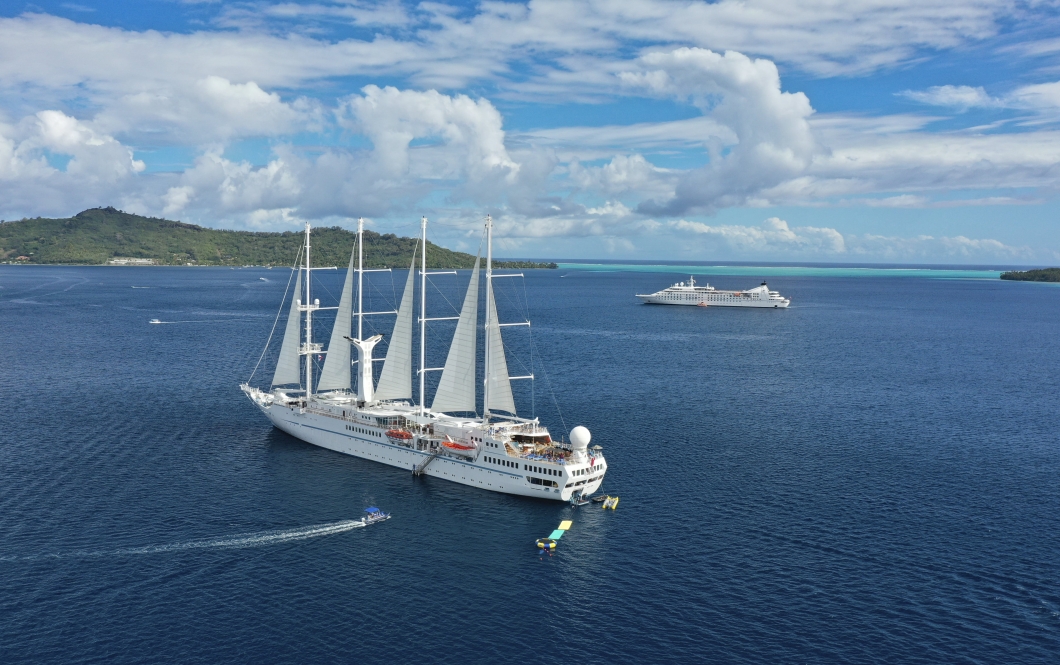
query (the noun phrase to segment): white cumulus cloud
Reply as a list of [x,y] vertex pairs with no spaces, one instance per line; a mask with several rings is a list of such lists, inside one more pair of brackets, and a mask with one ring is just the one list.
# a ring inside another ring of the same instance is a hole
[[290,219],[386,215],[396,206],[411,206],[442,186],[474,198],[488,199],[506,187],[517,188],[520,169],[505,147],[501,115],[488,100],[446,95],[433,91],[413,91],[367,86],[361,94],[344,99],[338,110],[340,124],[370,139],[372,149],[326,149],[315,155],[306,155],[288,146],[276,146],[273,158],[263,166],[229,160],[215,147],[202,153],[161,198],[166,214],[189,213],[196,217],[211,211],[251,222],[256,226]]
[[34,210],[44,212],[66,212],[69,206],[79,206],[86,202],[97,205],[124,199],[137,175],[145,169],[144,163],[134,158],[133,151],[111,136],[99,132],[76,118],[56,110],[45,110],[23,119],[18,124],[0,124],[0,207],[9,210]]
[[125,95],[104,109],[94,120],[94,124],[111,133],[135,138],[148,143],[171,145],[203,144],[247,137],[276,136],[292,133],[320,121],[319,112],[315,105],[302,98],[292,104],[282,101],[278,94],[266,92],[254,82],[234,83],[220,76],[208,76],[181,87],[162,88]]
[[759,226],[725,225],[709,225],[704,223],[684,220],[673,221],[668,226],[676,231],[694,234],[713,239],[741,252],[759,252],[778,251],[795,254],[842,254],[847,250],[844,236],[835,229],[805,226],[792,228],[785,220],[774,217],[767,219]]
[[[462,172],[473,180],[482,180],[500,175],[512,182],[520,168],[510,157],[505,146],[501,115],[487,99],[474,100],[465,95],[448,96],[433,90],[423,92],[370,85],[363,88],[363,95],[355,95],[345,100],[341,112],[348,125],[361,131],[372,141],[376,158],[386,173],[395,176],[406,173],[410,166],[410,144],[413,140],[437,138],[446,146],[457,149],[462,157]],[[459,173],[443,171],[430,174],[436,177],[453,177]]]
[[640,196],[649,196],[653,194],[663,196],[672,195],[678,176],[673,170],[656,167],[639,154],[613,156],[610,162],[598,167],[585,167],[576,160],[569,165],[569,177],[581,189],[610,196],[633,192]]
[[641,70],[622,72],[620,77],[629,85],[648,89],[658,94],[690,99],[718,122],[730,129],[737,139],[734,145],[725,145],[716,140],[711,151],[711,163],[706,167],[689,172],[677,185],[675,194],[670,200],[645,202],[640,207],[644,213],[658,215],[678,215],[691,210],[712,211],[721,207],[744,204],[758,195],[761,190],[802,174],[819,149],[807,120],[814,112],[805,94],[782,92],[776,64],[764,59],[753,59],[736,52],[717,53],[699,48],[682,48],[669,52],[650,53],[640,58]]
[[917,91],[909,90],[903,91],[900,95],[921,103],[936,106],[951,107],[963,110],[979,107],[999,107],[1004,105],[1001,101],[990,96],[982,86],[974,87],[963,85],[945,85],[931,87],[925,90]]

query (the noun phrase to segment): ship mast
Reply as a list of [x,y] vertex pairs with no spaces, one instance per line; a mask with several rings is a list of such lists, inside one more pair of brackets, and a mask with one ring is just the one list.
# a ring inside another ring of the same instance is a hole
[[364,225],[363,218],[358,218],[358,225],[357,239],[358,251],[358,304],[357,315],[358,319],[357,340],[363,339],[363,321],[364,317],[363,306],[363,276],[364,272],[363,265],[363,235]]
[[306,284],[305,288],[306,296],[305,306],[306,312],[306,344],[305,348],[306,400],[307,407],[312,393],[313,382],[312,377],[312,306],[310,286],[311,282],[310,253],[310,225],[307,220],[305,227],[305,258]]
[[483,400],[484,414],[483,421],[484,425],[488,425],[490,416],[489,407],[489,390],[491,370],[490,336],[489,332],[491,323],[490,315],[491,311],[492,283],[492,216],[488,214],[486,220],[487,251],[486,264],[486,311],[484,328],[485,334],[484,359],[484,379]]
[[420,352],[419,375],[419,415],[423,417],[425,408],[425,343],[426,309],[425,305],[426,295],[426,236],[427,218],[422,216],[421,221],[422,251],[421,256],[420,323]]

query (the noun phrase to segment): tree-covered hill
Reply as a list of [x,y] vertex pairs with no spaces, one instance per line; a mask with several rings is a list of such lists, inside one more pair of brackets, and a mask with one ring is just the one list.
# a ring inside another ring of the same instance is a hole
[[1049,282],[1060,282],[1060,268],[1046,268],[1024,271],[1013,271],[1002,273],[999,277],[1004,280],[1026,281]]
[[[86,210],[68,219],[39,218],[0,223],[0,261],[37,264],[104,264],[117,257],[152,259],[163,265],[292,265],[303,241],[302,232],[267,233],[210,229],[180,222],[129,214],[109,207]],[[365,231],[365,267],[407,267],[418,239]],[[313,229],[313,265],[342,267],[347,265],[355,240],[355,233],[337,227]],[[428,242],[427,263],[430,268],[472,268],[475,257],[469,254],[451,251]],[[503,268],[555,268],[555,264],[524,262],[495,262],[495,266]]]

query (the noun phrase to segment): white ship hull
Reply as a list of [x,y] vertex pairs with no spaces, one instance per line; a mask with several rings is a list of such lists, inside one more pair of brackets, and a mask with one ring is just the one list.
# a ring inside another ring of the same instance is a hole
[[[488,457],[480,451],[474,458],[461,459],[459,455],[440,455],[428,463],[422,474],[482,489],[516,495],[568,502],[577,491],[586,497],[600,489],[606,470],[606,462],[602,456],[563,468],[564,475],[554,478],[559,488],[531,484],[535,462],[515,458],[504,460],[517,466],[504,468],[480,458]],[[295,408],[273,404],[259,406],[277,428],[305,442],[337,452],[412,471],[429,460],[431,453],[391,443],[387,440],[384,429]],[[594,468],[592,472],[579,476],[574,473]],[[355,426],[357,431],[347,431],[346,426]]]

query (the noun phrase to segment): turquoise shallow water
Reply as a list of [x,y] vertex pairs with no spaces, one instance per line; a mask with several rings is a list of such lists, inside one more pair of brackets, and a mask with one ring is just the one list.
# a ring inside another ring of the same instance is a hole
[[883,267],[819,266],[788,266],[700,265],[636,264],[587,263],[558,263],[560,270],[580,270],[598,272],[623,272],[668,273],[691,275],[711,275],[765,277],[835,277],[839,278],[862,277],[910,277],[934,279],[998,279],[1002,271],[972,268]]

